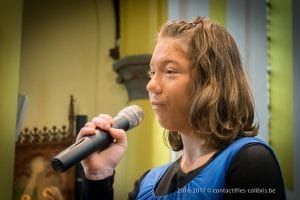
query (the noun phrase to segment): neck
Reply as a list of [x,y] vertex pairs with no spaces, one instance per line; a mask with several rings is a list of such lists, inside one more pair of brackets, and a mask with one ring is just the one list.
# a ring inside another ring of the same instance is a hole
[[183,152],[181,162],[181,170],[184,172],[188,172],[199,167],[203,165],[213,156],[216,151],[216,149],[211,148],[206,145],[204,141],[192,133],[188,133],[190,134],[181,134],[183,145]]

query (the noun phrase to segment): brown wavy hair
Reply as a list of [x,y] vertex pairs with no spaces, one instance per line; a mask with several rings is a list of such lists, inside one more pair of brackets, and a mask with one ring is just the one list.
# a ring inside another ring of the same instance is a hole
[[[193,128],[195,134],[204,139],[207,145],[214,148],[221,149],[227,146],[234,140],[240,137],[249,136],[256,136],[258,131],[258,125],[254,123],[254,105],[252,93],[245,73],[242,65],[239,51],[233,38],[224,27],[207,18],[202,17],[198,17],[191,22],[179,21],[169,22],[163,25],[159,33],[159,37],[171,37],[183,39],[188,45],[188,50],[187,55],[191,62],[192,78],[193,82],[192,93],[192,103],[190,113],[190,122]],[[181,150],[183,146],[180,134],[170,130],[167,135],[168,141],[173,150],[177,151]]]

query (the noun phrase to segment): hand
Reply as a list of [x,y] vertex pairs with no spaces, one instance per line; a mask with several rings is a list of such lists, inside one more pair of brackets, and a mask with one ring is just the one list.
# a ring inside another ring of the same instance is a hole
[[127,140],[126,135],[124,130],[111,128],[111,127],[114,122],[112,117],[104,114],[100,114],[99,116],[94,118],[91,122],[87,122],[84,127],[80,131],[76,140],[78,140],[83,137],[95,134],[96,127],[110,134],[114,138],[114,142],[109,145],[109,147],[99,152],[95,152],[81,162],[86,178],[92,180],[100,180],[112,175],[117,165],[122,158],[124,153],[127,148]]

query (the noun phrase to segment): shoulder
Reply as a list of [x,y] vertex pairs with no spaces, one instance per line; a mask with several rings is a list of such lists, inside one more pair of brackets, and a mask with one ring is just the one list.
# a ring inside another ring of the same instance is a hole
[[146,171],[144,174],[141,175],[139,179],[137,179],[134,183],[134,187],[132,191],[128,193],[128,198],[129,200],[133,200],[136,199],[139,192],[139,190],[141,182],[144,178],[149,172],[151,170]]
[[147,171],[143,174],[141,175],[139,179],[135,181],[134,185],[134,189],[129,193],[128,194],[128,199],[136,199],[140,189],[141,184],[142,184],[146,177],[151,180],[153,181],[157,181],[155,180],[160,177],[171,164],[170,162],[169,164],[168,164],[151,169]]
[[265,145],[266,144],[256,143],[250,143],[245,145],[237,152],[237,153],[233,160],[232,159],[231,167],[238,167],[242,165],[250,169],[256,170],[260,170],[261,169],[255,167],[263,166],[267,166],[271,165],[279,168],[279,166],[276,158],[271,148]]
[[281,172],[277,159],[271,148],[263,144],[259,143],[251,143],[244,146],[239,150],[234,158],[231,163],[226,175],[225,184],[227,188],[242,188],[255,189],[253,188],[263,189],[270,188],[277,192],[273,194],[276,197],[280,196],[284,198],[284,194],[285,195],[283,178]]

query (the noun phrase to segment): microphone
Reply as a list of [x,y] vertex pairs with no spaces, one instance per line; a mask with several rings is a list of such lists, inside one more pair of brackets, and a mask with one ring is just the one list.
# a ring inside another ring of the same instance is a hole
[[[100,129],[96,129],[95,134],[90,136],[83,137],[51,159],[51,165],[54,170],[58,172],[63,172],[70,168],[85,158],[92,153],[98,150],[102,150],[108,147],[110,143],[114,141],[110,134]],[[114,119],[114,123],[112,126],[113,128],[122,129],[126,131],[135,127],[143,120],[144,115],[143,111],[139,106],[135,105],[130,105],[130,106],[123,108],[117,115]]]

